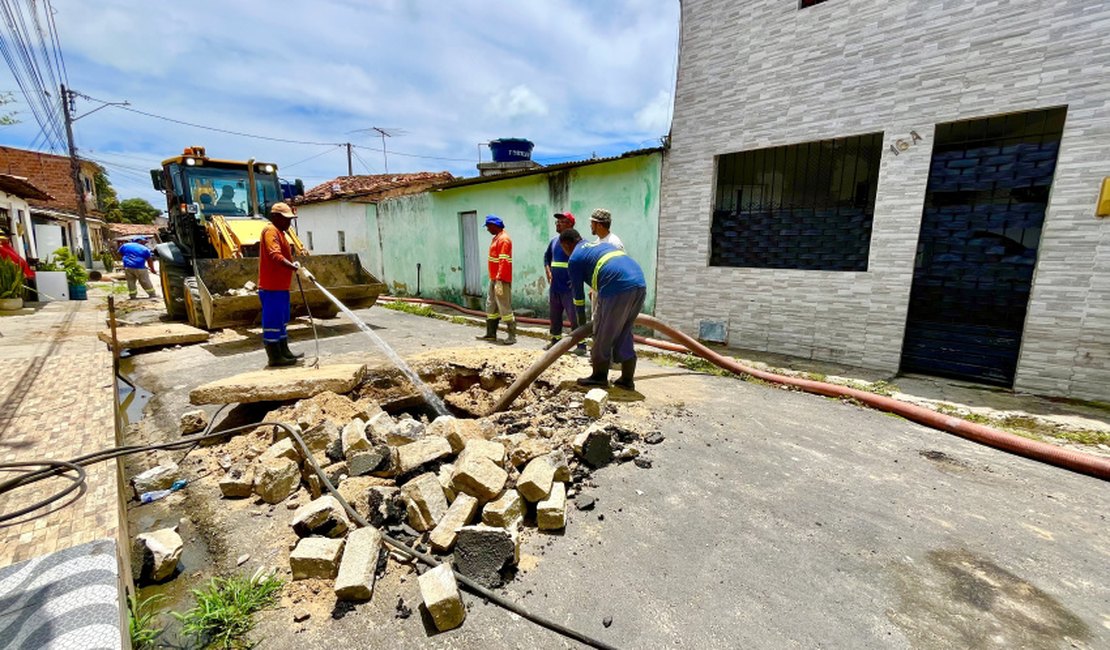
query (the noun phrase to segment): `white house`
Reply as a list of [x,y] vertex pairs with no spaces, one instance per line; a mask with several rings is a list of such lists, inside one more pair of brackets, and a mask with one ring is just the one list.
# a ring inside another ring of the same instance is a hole
[[26,259],[37,259],[39,255],[31,213],[31,207],[27,200],[47,201],[52,198],[48,193],[38,188],[23,177],[7,174],[0,174],[0,230],[9,233],[13,247]]
[[382,199],[421,192],[437,184],[453,180],[453,176],[447,172],[419,172],[415,173],[369,175],[340,177],[314,187],[296,200],[297,218],[294,228],[310,253],[321,254],[354,253],[359,255],[362,265],[379,278],[383,276],[381,251],[377,249],[380,238],[377,232],[377,202]]

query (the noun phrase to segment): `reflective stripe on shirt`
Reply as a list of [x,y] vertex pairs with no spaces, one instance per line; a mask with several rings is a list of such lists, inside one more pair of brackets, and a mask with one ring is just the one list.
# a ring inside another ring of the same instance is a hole
[[612,258],[627,255],[624,251],[615,250],[605,254],[598,261],[594,269],[591,281],[591,286],[595,292],[598,288],[597,285],[599,273],[605,264]]

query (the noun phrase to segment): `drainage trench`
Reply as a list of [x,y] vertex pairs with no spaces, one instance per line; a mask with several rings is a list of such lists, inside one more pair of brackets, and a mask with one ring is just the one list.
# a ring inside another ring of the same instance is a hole
[[[250,572],[259,567],[276,567],[288,577],[288,553],[296,538],[289,525],[294,509],[312,499],[305,482],[287,499],[272,506],[253,496],[246,499],[223,499],[217,483],[232,467],[249,467],[274,440],[270,426],[240,433],[221,443],[190,450],[182,463],[183,452],[163,452],[147,457],[136,457],[135,470],[171,461],[179,463],[182,477],[190,481],[186,488],[158,501],[140,506],[132,494],[128,518],[132,534],[177,525],[186,547],[176,574],[158,584],[139,584],[139,599],[161,594],[160,611],[184,611],[193,605],[191,590],[202,587],[211,577]],[[472,360],[459,361],[448,354],[442,359],[425,359],[412,365],[455,417],[478,422],[485,438],[502,442],[508,451],[505,467],[512,482],[532,457],[558,450],[571,457],[570,440],[593,422],[583,413],[581,393],[566,389],[570,383],[545,377],[531,385],[508,412],[492,413],[497,396],[513,383],[521,369],[529,365],[523,360],[508,369]],[[396,419],[411,419],[429,425],[437,414],[401,370],[385,367],[370,369],[358,387],[346,396],[327,393],[303,400],[255,405],[248,422],[293,422],[302,419],[332,420],[340,429],[371,402]],[[318,626],[325,615],[335,615],[338,605],[328,589],[298,581],[286,584],[280,609],[262,614],[267,632],[282,627],[298,629],[290,620],[289,608],[320,607],[325,591],[332,602],[311,617]],[[402,514],[381,526],[386,533],[421,551],[428,551],[427,537],[409,528]],[[374,598],[391,598],[395,603],[401,586],[389,578],[412,570],[392,556],[376,587]],[[165,431],[165,417],[137,421],[129,417],[132,427],[145,427],[138,438],[167,441],[179,438],[177,431]],[[640,434],[619,429],[612,435],[616,454],[640,440]],[[398,487],[418,473],[435,472],[454,461],[453,457],[424,465],[410,475],[394,477]],[[574,474],[566,486],[573,491],[589,480],[590,470],[572,464]],[[161,622],[170,628],[168,640],[178,640],[175,621],[163,614]],[[232,426],[226,416],[212,427],[215,431]],[[502,579],[513,580],[515,568],[506,566]],[[524,524],[535,526],[535,512],[529,512]],[[417,611],[420,603],[409,600],[407,606]],[[144,397],[141,389],[134,391],[136,400]],[[351,502],[360,511],[365,502]],[[620,460],[635,458],[627,453]]]

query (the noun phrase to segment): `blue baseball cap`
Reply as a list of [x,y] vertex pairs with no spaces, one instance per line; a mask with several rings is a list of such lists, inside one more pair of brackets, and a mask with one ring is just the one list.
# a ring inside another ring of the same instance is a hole
[[490,214],[486,216],[485,221],[485,225],[493,225],[500,228],[504,228],[504,223],[498,216]]

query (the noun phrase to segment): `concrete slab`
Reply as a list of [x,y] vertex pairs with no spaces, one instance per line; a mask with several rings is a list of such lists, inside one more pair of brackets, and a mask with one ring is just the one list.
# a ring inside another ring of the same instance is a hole
[[[209,332],[181,323],[158,323],[156,324],[117,327],[116,336],[121,348],[138,349],[177,345],[184,345],[207,342],[211,336]],[[103,330],[98,335],[99,340],[111,344],[111,330]]]
[[199,386],[190,392],[190,402],[197,405],[204,404],[248,403],[270,401],[282,401],[307,398],[328,391],[341,394],[351,391],[363,376],[365,365],[355,364],[333,364],[315,368],[302,366],[261,370],[239,374]]

